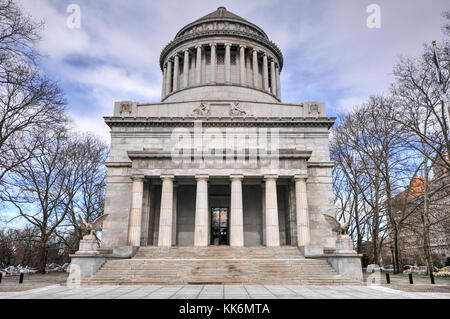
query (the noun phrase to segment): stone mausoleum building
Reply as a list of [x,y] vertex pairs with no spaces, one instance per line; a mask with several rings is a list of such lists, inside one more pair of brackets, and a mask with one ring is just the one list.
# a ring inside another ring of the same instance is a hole
[[[101,247],[96,257],[104,267],[93,266],[91,281],[114,282],[121,281],[164,282],[259,282],[263,281],[292,282],[314,278],[307,270],[315,272],[327,283],[342,280],[361,279],[359,257],[351,250],[336,251],[336,236],[323,214],[334,216],[332,181],[332,167],[329,151],[329,130],[336,119],[327,117],[325,103],[311,102],[296,104],[282,102],[281,76],[284,62],[282,53],[261,28],[220,7],[212,13],[182,28],[163,50],[159,61],[163,78],[161,102],[156,103],[116,102],[113,116],[104,118],[111,131],[111,146],[108,170],[105,213],[109,215],[104,222]],[[287,275],[285,260],[304,266]],[[148,265],[148,273],[138,273],[137,261]],[[281,273],[272,278],[267,269],[278,265]],[[120,280],[107,270],[122,270]],[[77,260],[85,260],[82,252],[78,252]],[[216,276],[209,272],[214,268]]]

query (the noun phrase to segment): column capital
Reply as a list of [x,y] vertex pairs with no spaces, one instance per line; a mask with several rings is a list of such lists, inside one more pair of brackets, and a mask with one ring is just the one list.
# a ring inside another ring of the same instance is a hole
[[207,180],[205,181],[209,180],[209,175],[205,174],[198,174],[200,175],[195,175],[195,179],[198,181]]
[[294,174],[293,180],[296,181],[306,181],[308,177],[306,174],[296,174],[295,176]]
[[195,44],[195,49],[202,48],[202,45],[198,45],[200,44],[196,45]]
[[170,174],[166,174],[164,175],[160,175],[160,178],[163,180],[172,180],[176,177],[175,176]]
[[189,54],[190,50],[189,48],[186,48],[181,51],[184,53],[188,52]]
[[264,180],[274,180],[278,179],[279,176],[275,174],[267,174],[269,175],[264,175]]
[[240,44],[239,43],[239,48],[243,48],[245,49],[248,47],[246,45]]
[[254,48],[252,49],[252,53],[254,53],[258,54],[260,51],[258,49]]
[[232,43],[227,42],[223,44],[227,47],[231,47],[232,45]]
[[132,175],[131,178],[133,181],[143,181],[145,178],[145,176],[143,175]]
[[216,42],[212,42],[208,44],[212,47],[215,46],[213,47],[217,46],[217,43]]
[[167,67],[167,63],[166,62],[163,66],[163,69],[167,69],[168,65]]
[[231,174],[230,176],[230,180],[238,180],[242,181],[244,179],[244,175],[240,174]]

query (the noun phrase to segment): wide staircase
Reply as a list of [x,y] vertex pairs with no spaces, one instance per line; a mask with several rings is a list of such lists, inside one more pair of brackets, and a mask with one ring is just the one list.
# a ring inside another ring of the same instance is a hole
[[92,285],[101,284],[125,285],[166,284],[278,284],[305,285],[359,285],[359,282],[339,276],[325,260],[313,259],[306,259],[296,247],[281,247],[275,248],[257,247],[234,248],[226,246],[213,246],[206,248],[182,247],[165,248],[151,247],[141,247],[133,259],[109,259],[95,275],[85,280],[84,283]]

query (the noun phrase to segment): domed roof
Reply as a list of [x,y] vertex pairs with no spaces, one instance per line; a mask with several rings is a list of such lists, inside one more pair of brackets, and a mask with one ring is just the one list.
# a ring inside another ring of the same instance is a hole
[[217,10],[187,25],[178,32],[175,38],[178,38],[197,25],[202,24],[209,22],[222,21],[238,22],[254,29],[261,36],[268,39],[268,37],[264,31],[260,28],[254,24],[233,13],[229,11],[224,7],[219,7]]
[[201,18],[194,22],[212,20],[216,20],[225,18],[239,20],[246,22],[249,22],[247,21],[241,17],[229,11],[224,7],[219,7],[217,10]]

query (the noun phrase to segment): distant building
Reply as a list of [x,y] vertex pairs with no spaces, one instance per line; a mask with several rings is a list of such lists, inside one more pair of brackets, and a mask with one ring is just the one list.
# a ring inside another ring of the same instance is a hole
[[[392,208],[395,214],[397,221],[404,220],[401,224],[399,236],[399,259],[402,264],[425,264],[425,259],[423,249],[423,225],[422,216],[424,195],[424,177],[418,177],[411,181],[409,189],[397,195],[392,201]],[[434,175],[430,182],[430,202],[429,212],[430,226],[430,241],[434,264],[445,264],[447,258],[450,257],[450,177],[448,167],[441,161],[438,158],[434,168]],[[385,251],[383,255],[383,261],[390,260],[393,258],[387,256],[389,252]],[[448,153],[446,157],[448,162]]]

